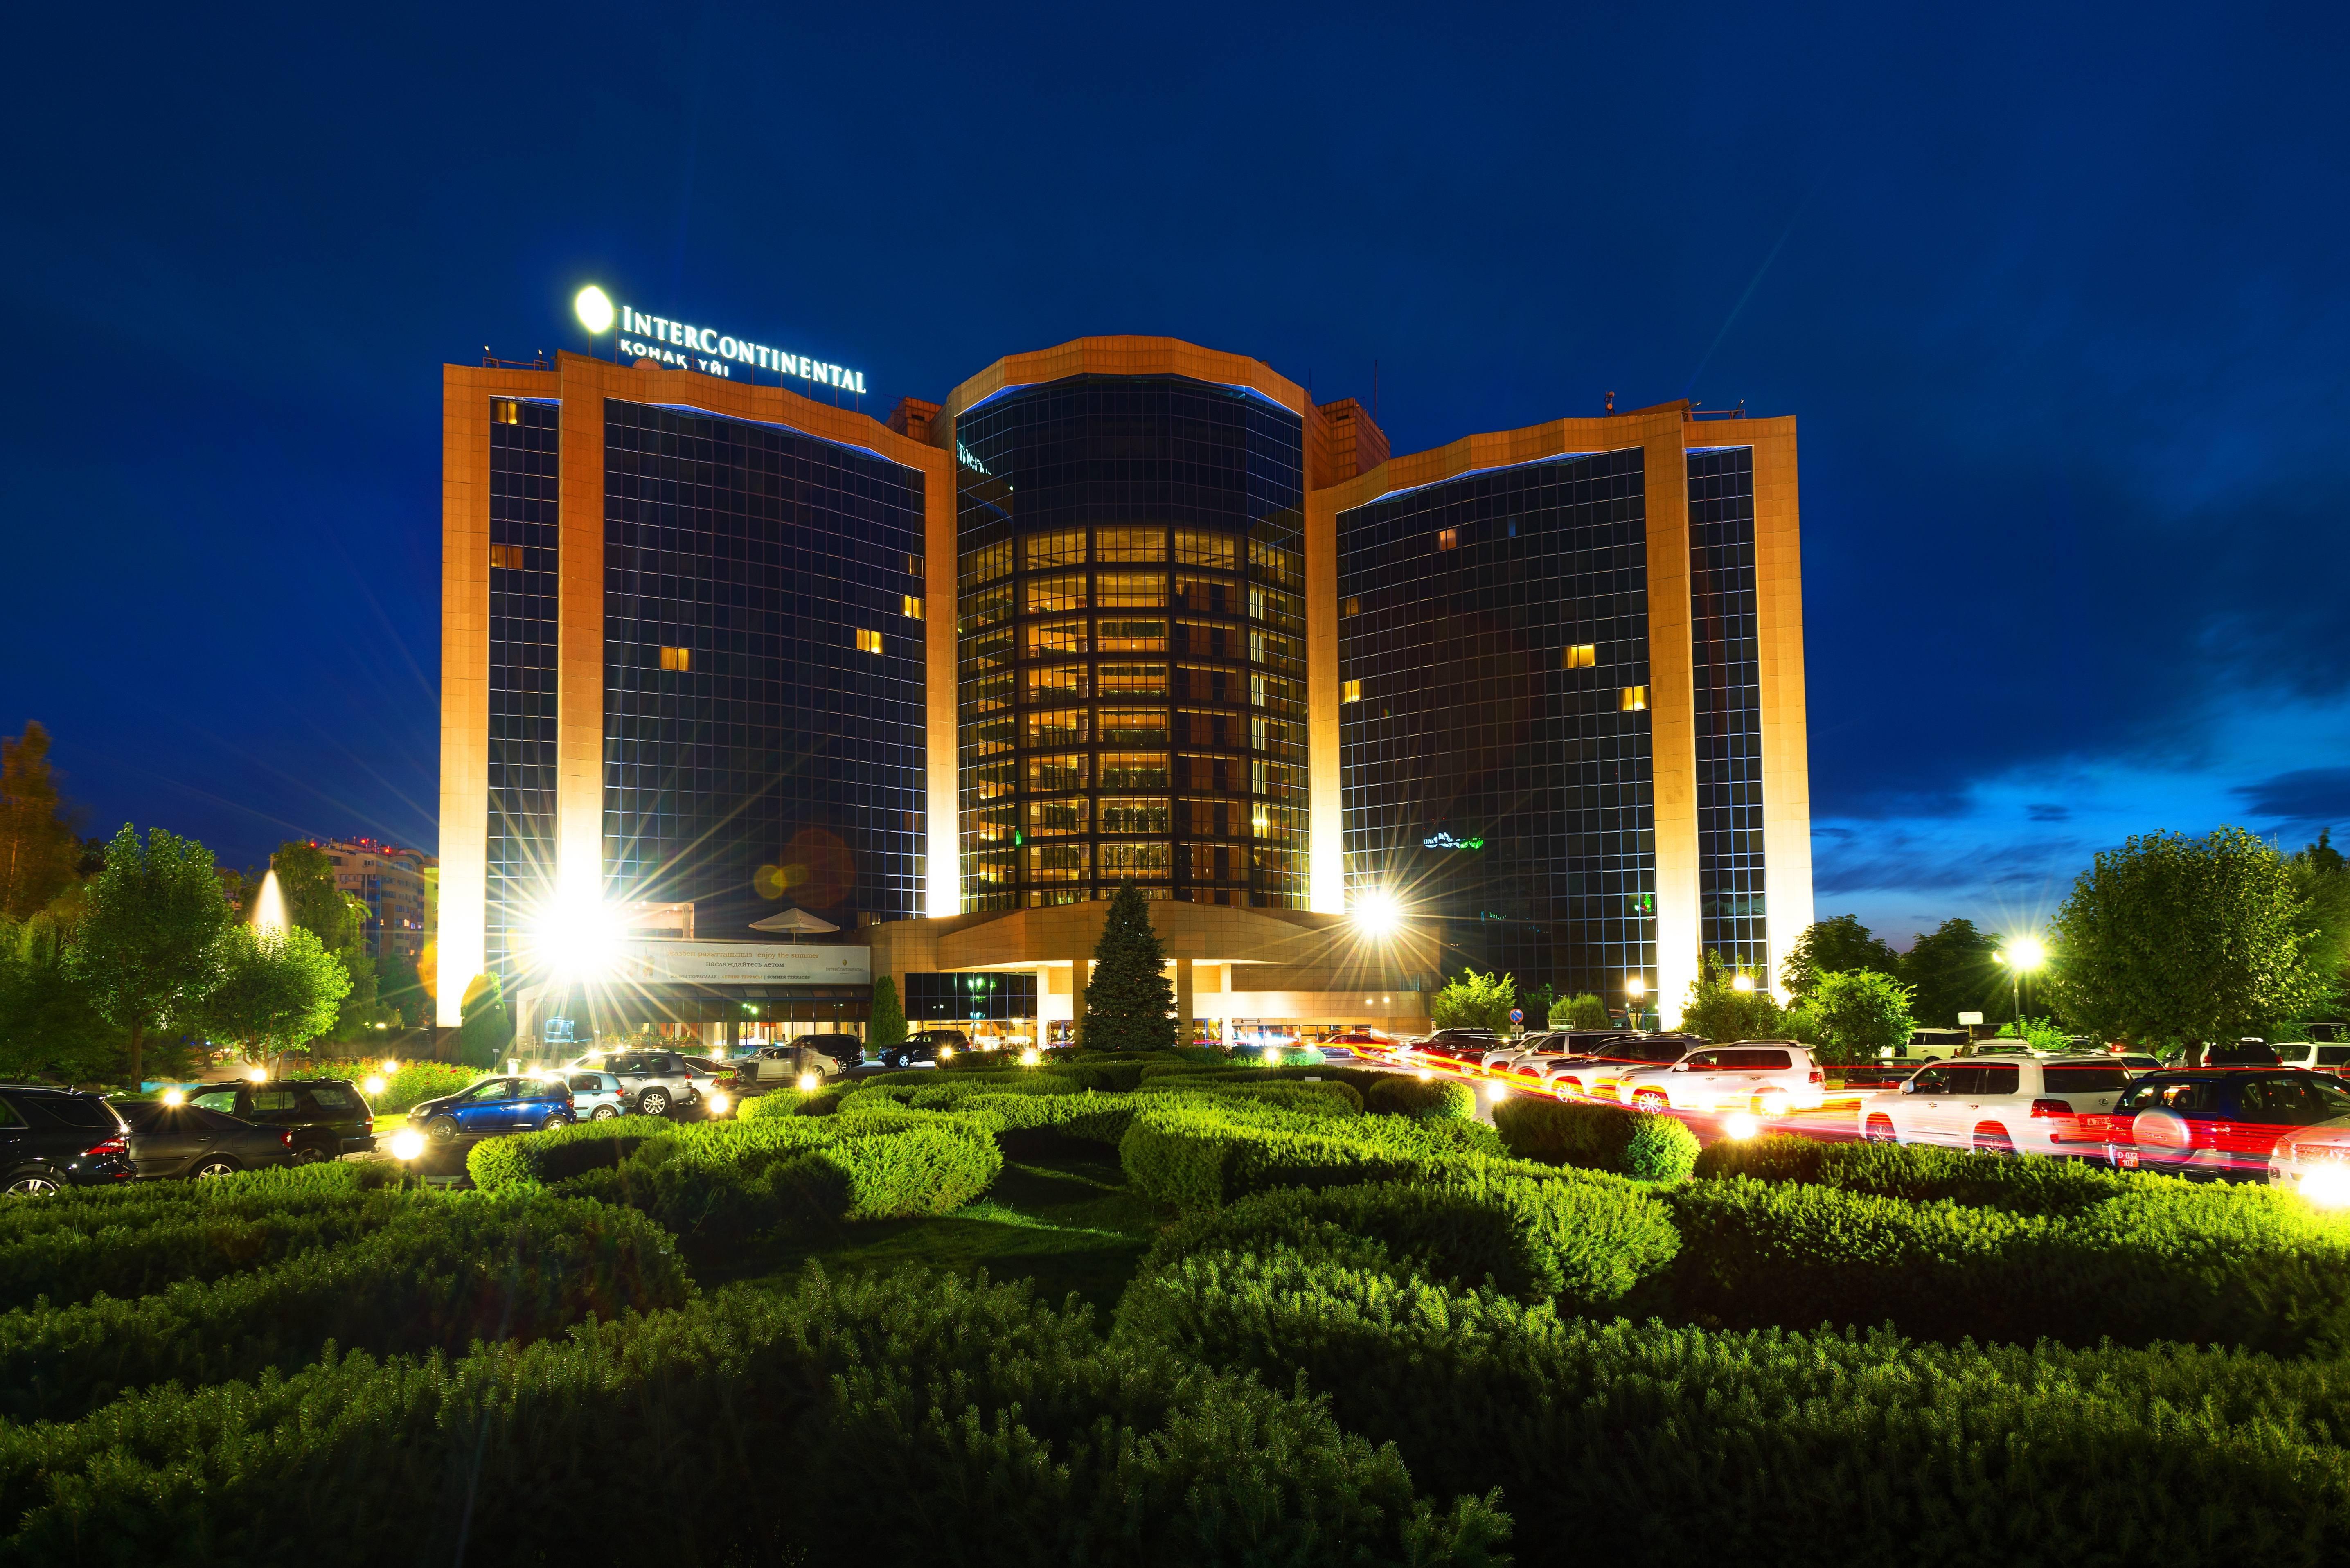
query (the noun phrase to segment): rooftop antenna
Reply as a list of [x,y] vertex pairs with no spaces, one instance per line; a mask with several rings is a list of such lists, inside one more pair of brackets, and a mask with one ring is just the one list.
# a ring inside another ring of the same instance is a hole
[[1605,394],[1605,413],[1611,414],[1615,411],[1614,408],[1616,393],[1612,389]]

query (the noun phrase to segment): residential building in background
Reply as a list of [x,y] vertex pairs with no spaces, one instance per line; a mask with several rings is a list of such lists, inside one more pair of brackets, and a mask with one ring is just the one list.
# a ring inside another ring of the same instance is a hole
[[338,890],[359,900],[369,909],[365,929],[366,951],[380,963],[397,953],[413,964],[434,936],[436,859],[421,852],[361,837],[317,844],[332,867]]
[[[1179,1011],[1227,1035],[1318,1023],[1416,1027],[1440,977],[1468,963],[1624,1002],[1630,980],[1673,1009],[1707,948],[1768,973],[1810,914],[1794,421],[1707,418],[1681,404],[1475,437],[1402,458],[1352,400],[1322,404],[1259,361],[1165,338],[1105,337],[998,360],[935,403],[906,398],[883,421],[792,389],[636,358],[444,368],[443,1022],[453,1022],[463,977],[495,971],[530,1014],[657,1023],[730,1038],[863,1025],[874,975],[892,975],[914,1019],[1055,1034],[1078,1014],[1104,899],[1128,877],[1146,892],[1174,961]],[[593,906],[615,950],[600,1002],[555,974],[545,931]],[[1375,934],[1348,911],[1375,896],[1401,909],[1400,929]]]

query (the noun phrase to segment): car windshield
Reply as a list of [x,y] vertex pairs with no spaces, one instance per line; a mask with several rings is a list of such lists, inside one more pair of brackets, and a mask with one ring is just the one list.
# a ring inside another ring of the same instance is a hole
[[475,1085],[462,1097],[468,1102],[484,1102],[510,1097],[512,1093],[512,1081],[501,1078],[493,1078]]

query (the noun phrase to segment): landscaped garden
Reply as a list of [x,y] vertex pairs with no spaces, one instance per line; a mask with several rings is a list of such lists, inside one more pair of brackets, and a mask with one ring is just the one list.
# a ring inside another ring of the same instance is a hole
[[1037,1070],[911,1072],[753,1101],[734,1123],[621,1118],[474,1145],[470,1193],[416,1188],[380,1163],[77,1192],[0,1210],[0,1563],[87,1563],[805,1562],[1453,1563],[1555,1561],[2324,1563],[2350,1542],[2350,1228],[2282,1194],[2043,1161],[1781,1137],[1699,1148],[1679,1122],[1596,1106],[1516,1099],[1480,1124],[1462,1085],[1346,1068],[1221,1066],[1164,1054],[1071,1057]]

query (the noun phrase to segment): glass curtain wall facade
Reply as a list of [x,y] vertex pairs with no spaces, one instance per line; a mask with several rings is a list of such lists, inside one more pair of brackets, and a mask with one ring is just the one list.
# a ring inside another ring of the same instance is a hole
[[489,481],[490,590],[484,964],[510,992],[518,980],[519,940],[554,873],[557,795],[556,670],[559,544],[559,403],[549,400],[494,397],[490,401]]
[[1687,455],[1693,650],[1694,733],[1697,789],[1700,942],[1727,965],[1765,973],[1769,965],[1764,855],[1761,706],[1752,450],[1692,451]]
[[846,928],[921,913],[925,736],[922,572],[924,475],[874,454],[772,426],[614,400],[606,401],[603,859],[610,898],[693,902],[698,937],[753,940],[752,921],[796,907]]
[[1628,974],[1657,984],[1655,857],[1643,453],[1638,449],[1549,460],[1440,483],[1340,513],[1337,519],[1344,858],[1349,904],[1378,889],[1441,926],[1448,972],[1467,964],[1513,972],[1522,983],[1619,998]]
[[962,413],[954,427],[958,480],[958,781],[963,909],[994,910],[1091,901],[1132,877],[1149,896],[1240,907],[1305,908],[1306,796],[1302,418],[1254,393],[1181,378],[1089,375],[1004,392]]

